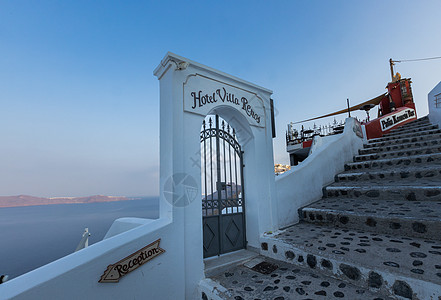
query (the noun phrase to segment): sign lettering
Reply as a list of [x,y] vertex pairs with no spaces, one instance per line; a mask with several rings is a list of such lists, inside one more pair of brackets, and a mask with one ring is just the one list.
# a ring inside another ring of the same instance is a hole
[[232,93],[227,92],[226,88],[222,87],[221,89],[217,89],[216,91],[209,94],[202,94],[202,91],[200,89],[198,92],[192,91],[190,94],[192,98],[192,104],[191,108],[194,109],[198,107],[203,107],[204,105],[216,103],[220,101],[224,103],[227,102],[234,104],[241,107],[241,109],[245,111],[248,116],[253,118],[257,123],[260,123],[261,117],[254,111],[247,98],[245,97],[238,98]]
[[265,127],[265,109],[264,102],[259,95],[228,83],[223,82],[196,74],[190,76],[183,86],[184,106],[184,111],[193,113],[205,116],[213,112],[218,106],[228,106],[234,109],[244,116],[250,125],[258,127]]
[[132,271],[136,269],[145,263],[159,255],[165,252],[165,250],[159,247],[160,239],[159,239],[154,242],[130,255],[126,257],[114,264],[109,265],[100,278],[99,282],[104,283],[114,283],[119,282],[119,279]]
[[386,117],[380,120],[381,126],[382,131],[386,131],[390,129],[396,125],[401,123],[409,119],[416,118],[415,112],[413,109],[409,108],[404,110],[403,110],[393,115],[389,116]]

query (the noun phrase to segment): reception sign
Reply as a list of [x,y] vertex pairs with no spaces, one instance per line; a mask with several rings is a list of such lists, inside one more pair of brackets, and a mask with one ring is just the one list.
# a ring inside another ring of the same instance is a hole
[[99,282],[104,283],[118,283],[120,278],[126,275],[139,267],[157,256],[165,252],[165,250],[159,247],[160,239],[159,239],[154,242],[141,249],[117,262],[114,264],[109,265],[104,273],[100,278]]

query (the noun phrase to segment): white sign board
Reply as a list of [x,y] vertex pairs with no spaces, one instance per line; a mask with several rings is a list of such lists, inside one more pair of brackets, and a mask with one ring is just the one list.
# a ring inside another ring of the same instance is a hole
[[265,127],[265,112],[262,99],[255,94],[245,90],[222,82],[198,75],[191,75],[184,84],[184,111],[190,112],[205,116],[214,108],[218,106],[230,106],[238,110],[245,116],[251,126]]
[[415,110],[410,108],[407,108],[393,115],[387,116],[381,119],[380,118],[381,131],[385,131],[389,130],[397,125],[406,121],[406,120],[416,118]]

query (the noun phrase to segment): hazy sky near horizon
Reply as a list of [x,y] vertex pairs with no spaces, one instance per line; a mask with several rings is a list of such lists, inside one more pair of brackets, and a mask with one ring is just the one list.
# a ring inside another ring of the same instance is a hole
[[[284,137],[286,124],[344,108],[348,97],[353,105],[383,93],[390,78],[388,59],[408,59],[441,56],[441,1],[139,1],[15,1],[1,0],[0,8],[0,195],[29,194],[39,196],[82,196],[95,194],[118,195],[159,195],[159,86],[153,71],[168,50],[175,53],[273,90],[277,114],[277,137],[274,141],[275,163],[288,163]],[[441,60],[397,64],[396,70],[404,77],[411,77],[419,116],[427,115],[427,94],[441,79]]]

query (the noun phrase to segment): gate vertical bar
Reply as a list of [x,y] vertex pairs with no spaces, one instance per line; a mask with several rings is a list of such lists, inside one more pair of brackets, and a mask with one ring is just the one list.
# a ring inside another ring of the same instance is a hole
[[[238,205],[239,203],[238,184],[239,180],[238,182],[237,164],[237,153],[235,152],[234,158],[235,174],[236,192],[236,199]],[[233,136],[236,141],[236,139],[235,130],[233,128]],[[241,184],[241,189],[242,187],[242,182]]]
[[[232,168],[231,151],[231,143],[228,143],[229,159],[229,163],[230,187],[230,198],[232,203],[234,203],[233,190],[233,185],[232,172]],[[228,123],[227,128],[228,134],[230,134],[230,127]],[[237,182],[236,183],[237,185]]]
[[[213,121],[211,117],[209,119],[209,125],[210,129],[209,133],[210,141],[210,158],[209,156],[210,162],[210,185],[211,191],[210,189],[211,195],[211,201],[212,213],[214,213],[214,203],[216,203],[217,203],[217,199],[216,202],[215,202],[214,198],[213,179],[213,165],[212,167],[213,161],[213,154],[212,139]],[[219,242],[220,241],[219,234],[217,234],[217,238]],[[218,254],[219,256],[219,249],[217,249]]]
[[225,200],[224,198],[225,204],[226,214],[228,214],[229,203],[227,187],[227,175],[226,162],[227,154],[226,156],[225,137],[226,137],[225,132],[225,123],[226,122],[222,121],[222,131],[224,136],[223,141],[223,153],[224,171],[224,175],[225,185],[222,186],[222,189],[226,188],[225,189]]
[[222,189],[219,190],[219,186],[221,181],[221,174],[220,153],[220,140],[219,133],[220,135],[219,120],[219,115],[216,114],[215,118],[216,124],[216,162],[217,172],[216,187],[218,198],[218,212],[219,218],[218,216],[219,233],[220,231],[219,238],[219,246],[220,244],[218,256],[222,251],[223,253],[223,240],[222,236],[223,232],[222,219],[222,197],[221,193]]
[[213,178],[212,173],[213,175],[212,156],[213,153],[212,140],[211,134],[212,130],[212,120],[210,116],[209,121],[209,129],[210,147],[210,184],[211,200],[212,206],[214,201],[213,196],[214,198],[213,191]]
[[[204,160],[204,184],[205,202],[205,216],[208,216],[208,211],[209,211],[208,207],[207,196],[207,172],[206,155],[206,123],[204,119],[203,124],[203,130],[204,134],[203,138],[204,156],[203,154]],[[211,209],[211,214],[213,211],[213,209]]]
[[240,172],[241,180],[242,204],[242,209],[243,215],[242,213],[243,223],[243,228],[244,232],[243,237],[244,246],[245,250],[247,246],[246,233],[246,221],[245,214],[246,216],[245,207],[245,201],[244,182],[244,177],[243,170],[245,166],[244,167],[243,159],[244,151],[241,151],[240,154]]

